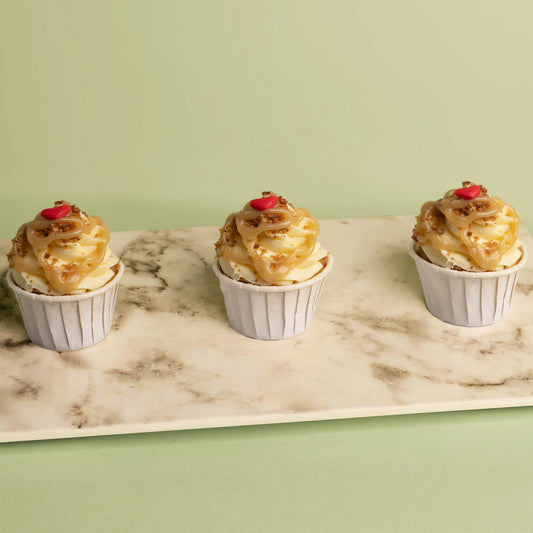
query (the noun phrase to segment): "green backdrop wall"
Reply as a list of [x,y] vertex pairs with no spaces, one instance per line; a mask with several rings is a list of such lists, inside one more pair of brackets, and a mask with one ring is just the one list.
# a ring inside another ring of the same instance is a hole
[[1,237],[10,236],[22,222],[56,199],[67,199],[106,219],[114,230],[221,224],[225,215],[264,189],[273,189],[322,218],[414,214],[422,202],[456,186],[463,177],[479,181],[514,205],[527,222],[533,222],[533,213],[527,200],[533,190],[530,152],[533,81],[531,17],[533,6],[529,1],[466,0],[275,0],[271,1],[243,0],[0,0],[0,174],[2,181]]

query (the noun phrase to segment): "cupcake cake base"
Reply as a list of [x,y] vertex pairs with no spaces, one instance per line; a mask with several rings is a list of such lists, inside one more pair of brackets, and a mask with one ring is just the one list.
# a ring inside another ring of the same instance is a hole
[[213,270],[218,278],[224,299],[229,322],[232,328],[248,337],[265,340],[279,340],[289,338],[300,334],[310,327],[313,318],[318,305],[325,279],[333,267],[333,257],[328,254],[326,264],[320,272],[309,280],[297,284],[281,286],[260,286],[233,280],[221,272],[217,264],[213,264]]
[[436,317],[445,322],[460,326],[474,327],[491,325],[500,321],[507,315],[515,289],[519,270],[524,266],[527,260],[527,250],[522,246],[522,256],[519,262],[510,268],[493,272],[468,272],[461,270],[443,268],[428,261],[418,254],[411,243],[409,247],[409,254],[415,261],[422,285],[426,304],[429,311]]
[[61,351],[68,351],[84,349],[100,342],[107,336],[111,328],[119,283],[124,271],[124,264],[118,263],[118,270],[113,278],[104,286],[96,290],[82,294],[66,296],[55,296],[33,293],[22,289],[15,284],[9,271],[6,275],[7,286],[12,290],[19,305],[28,337],[32,342],[49,350]]

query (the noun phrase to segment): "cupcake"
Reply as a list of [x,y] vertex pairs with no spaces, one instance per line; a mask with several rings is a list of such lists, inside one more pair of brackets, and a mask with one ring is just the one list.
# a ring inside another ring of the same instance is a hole
[[18,302],[29,339],[33,342],[48,349],[59,351],[77,350],[91,346],[104,339],[110,330],[116,299],[118,284],[124,269],[123,264],[109,249],[110,234],[108,228],[99,217],[89,216],[74,205],[58,200],[53,208],[42,210],[32,221],[21,226],[12,242],[12,247],[8,255],[9,267],[7,281]]
[[463,326],[484,326],[493,324],[504,318],[508,311],[515,286],[518,272],[527,260],[527,251],[518,238],[519,218],[515,209],[498,198],[489,195],[485,187],[465,180],[461,188],[449,190],[440,200],[426,202],[417,217],[409,253],[415,261],[421,281],[427,308],[434,316],[448,323]]
[[333,258],[317,241],[319,222],[304,209],[295,208],[287,200],[270,192],[263,192],[262,197],[249,201],[241,211],[229,215],[220,231],[220,236],[215,246],[216,254],[215,272],[220,282],[231,327],[248,337],[270,340],[282,339],[294,336],[306,330],[309,326],[316,310],[324,280],[333,266]]

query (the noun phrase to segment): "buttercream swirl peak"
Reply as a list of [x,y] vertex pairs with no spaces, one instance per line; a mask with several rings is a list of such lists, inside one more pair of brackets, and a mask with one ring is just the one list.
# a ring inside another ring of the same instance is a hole
[[220,231],[220,236],[215,246],[218,262],[222,271],[231,278],[241,281],[261,285],[284,285],[304,281],[312,277],[323,268],[328,254],[317,241],[319,230],[319,223],[307,210],[295,207],[282,197],[266,190],[262,195],[263,199],[277,198],[277,202],[269,201],[263,205],[274,205],[267,208],[255,208],[250,204],[263,206],[259,199],[249,202],[238,212],[229,215]]
[[96,289],[106,284],[115,275],[118,258],[113,256],[109,248],[110,232],[100,217],[89,216],[76,206],[63,201],[57,201],[54,208],[41,211],[33,220],[21,226],[12,242],[12,247],[8,255],[9,264],[14,281],[22,288],[38,293],[58,295],[77,294]]
[[489,195],[486,188],[465,180],[462,189],[451,189],[439,200],[426,202],[422,207],[413,232],[413,238],[417,252],[426,259],[441,266],[459,270],[476,271],[494,271],[510,267],[517,263],[522,255],[518,238],[519,218],[514,208],[496,197]]

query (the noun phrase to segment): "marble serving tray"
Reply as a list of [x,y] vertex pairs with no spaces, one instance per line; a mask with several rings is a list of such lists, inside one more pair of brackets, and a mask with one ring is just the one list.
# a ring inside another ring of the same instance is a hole
[[[28,342],[15,301],[5,285],[7,239],[0,242],[0,441],[12,441],[371,416],[533,405],[533,262],[522,269],[509,316],[501,323],[486,328],[463,328],[442,323],[426,311],[414,263],[406,253],[414,217],[388,217],[367,219],[329,220],[321,222],[321,242],[335,257],[335,267],[327,280],[311,330],[284,341],[258,341],[242,336],[229,328],[221,294],[211,266],[218,229],[211,227],[170,230],[119,232],[112,235],[112,249],[121,256],[127,269],[120,287],[113,329],[105,341],[84,351],[58,353],[46,350]],[[533,251],[532,238],[523,226],[521,239]]]

